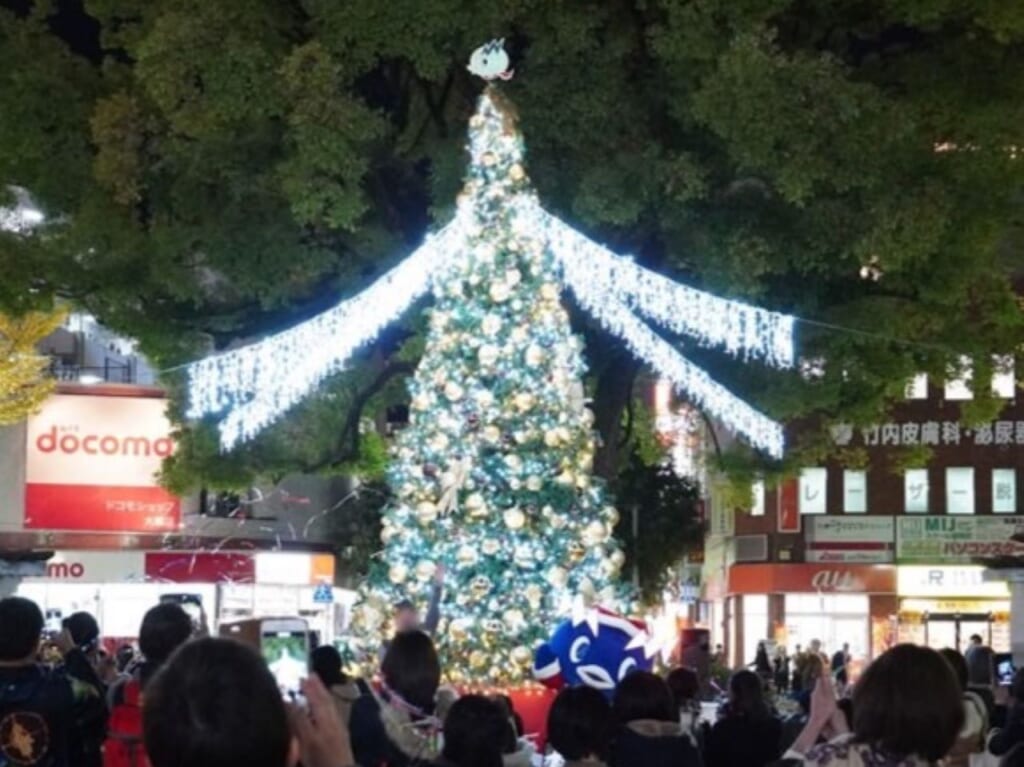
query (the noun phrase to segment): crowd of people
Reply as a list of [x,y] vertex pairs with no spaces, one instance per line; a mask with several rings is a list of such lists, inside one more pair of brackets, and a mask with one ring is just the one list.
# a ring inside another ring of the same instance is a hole
[[547,757],[537,755],[509,698],[459,693],[442,685],[442,669],[433,642],[408,604],[399,606],[401,629],[388,644],[374,680],[353,679],[343,673],[341,655],[331,645],[315,648],[300,699],[286,701],[260,653],[239,641],[203,637],[179,604],[161,604],[148,611],[139,630],[139,657],[127,647],[112,658],[100,649],[97,621],[83,612],[69,617],[58,634],[44,635],[42,613],[32,601],[12,596],[0,601],[0,765],[23,767],[520,767],[539,764],[598,767],[758,767],[789,764],[816,767],[969,767],[984,764],[1024,765],[1024,671],[1012,681],[1010,709],[1001,715],[992,695],[991,654],[978,637],[966,655],[901,644],[874,660],[855,681],[842,657],[825,658],[815,642],[802,657],[798,694],[803,711],[784,719],[775,709],[772,680],[765,679],[761,662],[733,673],[717,715],[707,720],[698,670],[680,666],[663,676],[638,670],[626,676],[610,696],[585,686],[562,689],[552,703],[547,720]]

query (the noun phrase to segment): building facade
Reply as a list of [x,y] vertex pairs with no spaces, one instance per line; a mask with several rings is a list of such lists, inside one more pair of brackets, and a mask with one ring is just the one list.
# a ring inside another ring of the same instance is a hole
[[731,666],[750,664],[760,640],[771,639],[792,650],[817,638],[829,653],[848,643],[854,658],[865,662],[898,641],[964,649],[972,634],[979,634],[998,651],[1010,651],[1010,594],[1006,583],[987,581],[983,560],[1024,554],[1024,521],[1019,504],[1021,473],[1024,468],[1024,411],[1011,374],[1002,373],[993,382],[994,391],[1006,401],[996,420],[971,426],[961,423],[961,409],[972,393],[964,380],[931,385],[919,376],[886,421],[865,427],[839,425],[831,431],[835,455],[847,457],[808,467],[774,487],[754,486],[752,508],[735,510],[712,501],[704,578],[707,617],[717,641],[724,644]]

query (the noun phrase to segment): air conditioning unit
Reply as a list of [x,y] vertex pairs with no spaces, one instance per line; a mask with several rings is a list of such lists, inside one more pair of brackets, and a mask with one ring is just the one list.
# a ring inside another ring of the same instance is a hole
[[734,537],[734,544],[735,552],[734,561],[738,563],[765,562],[768,558],[768,539],[767,535],[747,535]]

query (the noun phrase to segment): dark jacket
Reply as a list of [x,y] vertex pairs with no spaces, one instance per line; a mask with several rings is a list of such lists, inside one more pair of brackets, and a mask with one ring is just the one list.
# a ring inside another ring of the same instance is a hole
[[70,760],[75,767],[102,767],[102,746],[106,736],[109,713],[106,701],[106,690],[85,653],[76,648],[70,651],[65,657],[63,666],[58,670],[69,678],[75,698],[74,713],[74,723],[69,732],[68,744]]
[[1020,743],[1024,743],[1024,704],[1015,704],[1008,713],[1005,727],[993,733],[988,742],[988,749],[994,756],[1002,756],[1006,754],[1015,746]]
[[407,715],[396,713],[388,707],[388,711],[383,710],[384,705],[373,693],[361,695],[352,705],[349,723],[351,744],[356,764],[360,767],[419,767],[430,764],[438,755],[435,749],[436,743],[432,738],[422,735],[420,730],[412,725]]
[[633,721],[620,729],[615,738],[612,748],[611,767],[696,767],[700,767],[702,763],[699,752],[677,722],[664,722],[648,720]]
[[0,735],[0,764],[10,764],[29,767],[77,767],[68,757],[68,739],[74,716],[75,698],[71,682],[66,675],[35,665],[12,668],[0,668],[0,721],[2,728]]
[[782,726],[778,719],[771,717],[763,719],[752,719],[742,715],[730,715],[716,723],[712,728],[706,743],[705,756],[707,767],[762,767],[779,758]]

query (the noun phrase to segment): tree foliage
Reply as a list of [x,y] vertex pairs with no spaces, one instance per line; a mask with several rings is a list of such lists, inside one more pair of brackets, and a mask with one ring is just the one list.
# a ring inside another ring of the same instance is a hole
[[37,344],[56,329],[64,320],[66,313],[60,309],[48,311],[32,311],[20,316],[0,314],[0,426],[19,422],[35,412],[54,389],[54,380],[46,374],[50,359],[35,352]]
[[[0,4],[0,182],[31,189],[53,222],[37,237],[0,236],[0,307],[10,310],[64,295],[132,337],[161,365],[169,366],[291,324],[353,292],[406,253],[450,209],[463,170],[465,122],[479,88],[464,70],[468,52],[491,36],[506,35],[514,50],[518,77],[506,87],[521,112],[531,173],[547,206],[645,264],[717,292],[758,302],[815,321],[797,325],[801,355],[829,360],[822,378],[811,381],[734,362],[718,354],[686,350],[721,380],[777,417],[870,422],[919,369],[941,376],[956,356],[1014,349],[1021,336],[1021,316],[1010,285],[1020,271],[1019,217],[1024,116],[1024,6],[975,0],[689,0],[467,3],[450,0],[395,0],[385,3],[326,0],[84,0],[99,37],[61,35],[69,11],[40,2]],[[349,440],[338,441],[352,404],[379,405],[365,387],[418,335],[413,325],[367,352],[365,364],[333,382],[289,422],[235,457],[216,457],[204,428],[187,434],[185,453],[203,459],[177,465],[176,483],[227,481],[284,465],[323,467],[350,459]],[[610,364],[594,396],[612,411],[597,422],[615,428],[628,397]],[[883,272],[878,282],[859,278],[859,268],[874,257]],[[793,462],[826,448],[812,431]],[[615,356],[601,347],[591,351],[601,361]],[[994,403],[981,398],[972,417]]]

